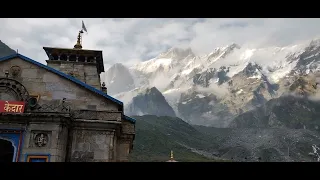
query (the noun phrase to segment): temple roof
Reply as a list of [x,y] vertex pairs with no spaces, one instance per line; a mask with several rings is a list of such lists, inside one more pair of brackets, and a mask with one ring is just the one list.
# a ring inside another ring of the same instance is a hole
[[[101,96],[123,107],[123,102],[120,101],[106,94],[106,93],[99,90],[77,79],[73,77],[55,69],[38,62],[20,54],[16,53],[5,57],[0,58],[0,62],[11,59],[15,58],[19,58],[33,64],[45,69],[60,76],[69,80]],[[130,117],[123,115],[123,118],[133,123],[135,123],[136,120]]]
[[82,49],[72,48],[74,49],[68,48],[48,47],[43,47],[49,59],[50,59],[50,54],[65,54],[80,55],[89,57],[90,56],[97,57],[96,61],[97,65],[98,73],[104,72],[104,68],[102,51],[100,50],[94,50]]

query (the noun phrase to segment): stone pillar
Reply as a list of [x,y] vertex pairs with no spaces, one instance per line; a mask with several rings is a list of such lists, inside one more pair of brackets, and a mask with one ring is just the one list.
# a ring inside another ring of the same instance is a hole
[[129,155],[131,151],[133,148],[133,142],[135,135],[135,125],[127,121],[123,120],[122,121],[121,127],[122,126],[121,130],[121,134],[117,139],[117,161],[124,162],[128,161],[129,159]]
[[114,137],[114,133],[112,134],[110,134],[110,138],[109,151],[109,161],[114,161],[115,160],[114,145],[115,142]]
[[133,137],[133,135],[123,134],[123,136],[122,134],[118,140],[118,142],[117,161],[121,162],[125,162],[129,161],[129,155],[132,149]]

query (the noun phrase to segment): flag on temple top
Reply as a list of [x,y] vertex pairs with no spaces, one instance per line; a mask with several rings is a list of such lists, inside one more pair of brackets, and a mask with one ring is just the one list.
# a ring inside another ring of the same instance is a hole
[[86,33],[87,31],[87,30],[83,21],[82,22],[82,31],[83,29]]

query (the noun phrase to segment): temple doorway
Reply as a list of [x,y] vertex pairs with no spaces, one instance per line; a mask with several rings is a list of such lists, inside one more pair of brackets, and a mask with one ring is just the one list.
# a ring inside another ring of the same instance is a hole
[[14,152],[14,148],[11,142],[6,140],[0,139],[0,162],[13,162]]

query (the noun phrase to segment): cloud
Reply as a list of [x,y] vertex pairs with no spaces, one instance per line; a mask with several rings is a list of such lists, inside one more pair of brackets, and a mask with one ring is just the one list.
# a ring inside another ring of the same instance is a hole
[[229,95],[228,85],[226,84],[218,85],[214,83],[213,83],[211,84],[209,85],[211,86],[204,88],[206,87],[198,86],[196,87],[198,92],[207,93],[211,93],[217,96],[217,98],[221,98],[220,99],[225,97],[225,96]]
[[41,47],[46,46],[72,48],[76,41],[77,34],[81,27],[81,20],[84,20],[86,26],[88,30],[88,34],[84,34],[83,41],[83,47],[86,49],[94,49],[103,50],[104,60],[106,67],[118,62],[129,65],[154,57],[172,46],[191,47],[196,54],[208,53],[216,47],[228,45],[234,42],[240,45],[259,47],[270,46],[270,45],[283,46],[315,38],[320,34],[320,19],[315,18],[309,19],[260,19],[256,18],[252,19],[194,19],[190,18],[184,19],[163,19],[159,18],[155,19],[150,18],[146,19],[55,19],[0,19],[1,26],[0,33],[0,39],[14,49],[18,49],[20,53],[44,63],[47,57]]

